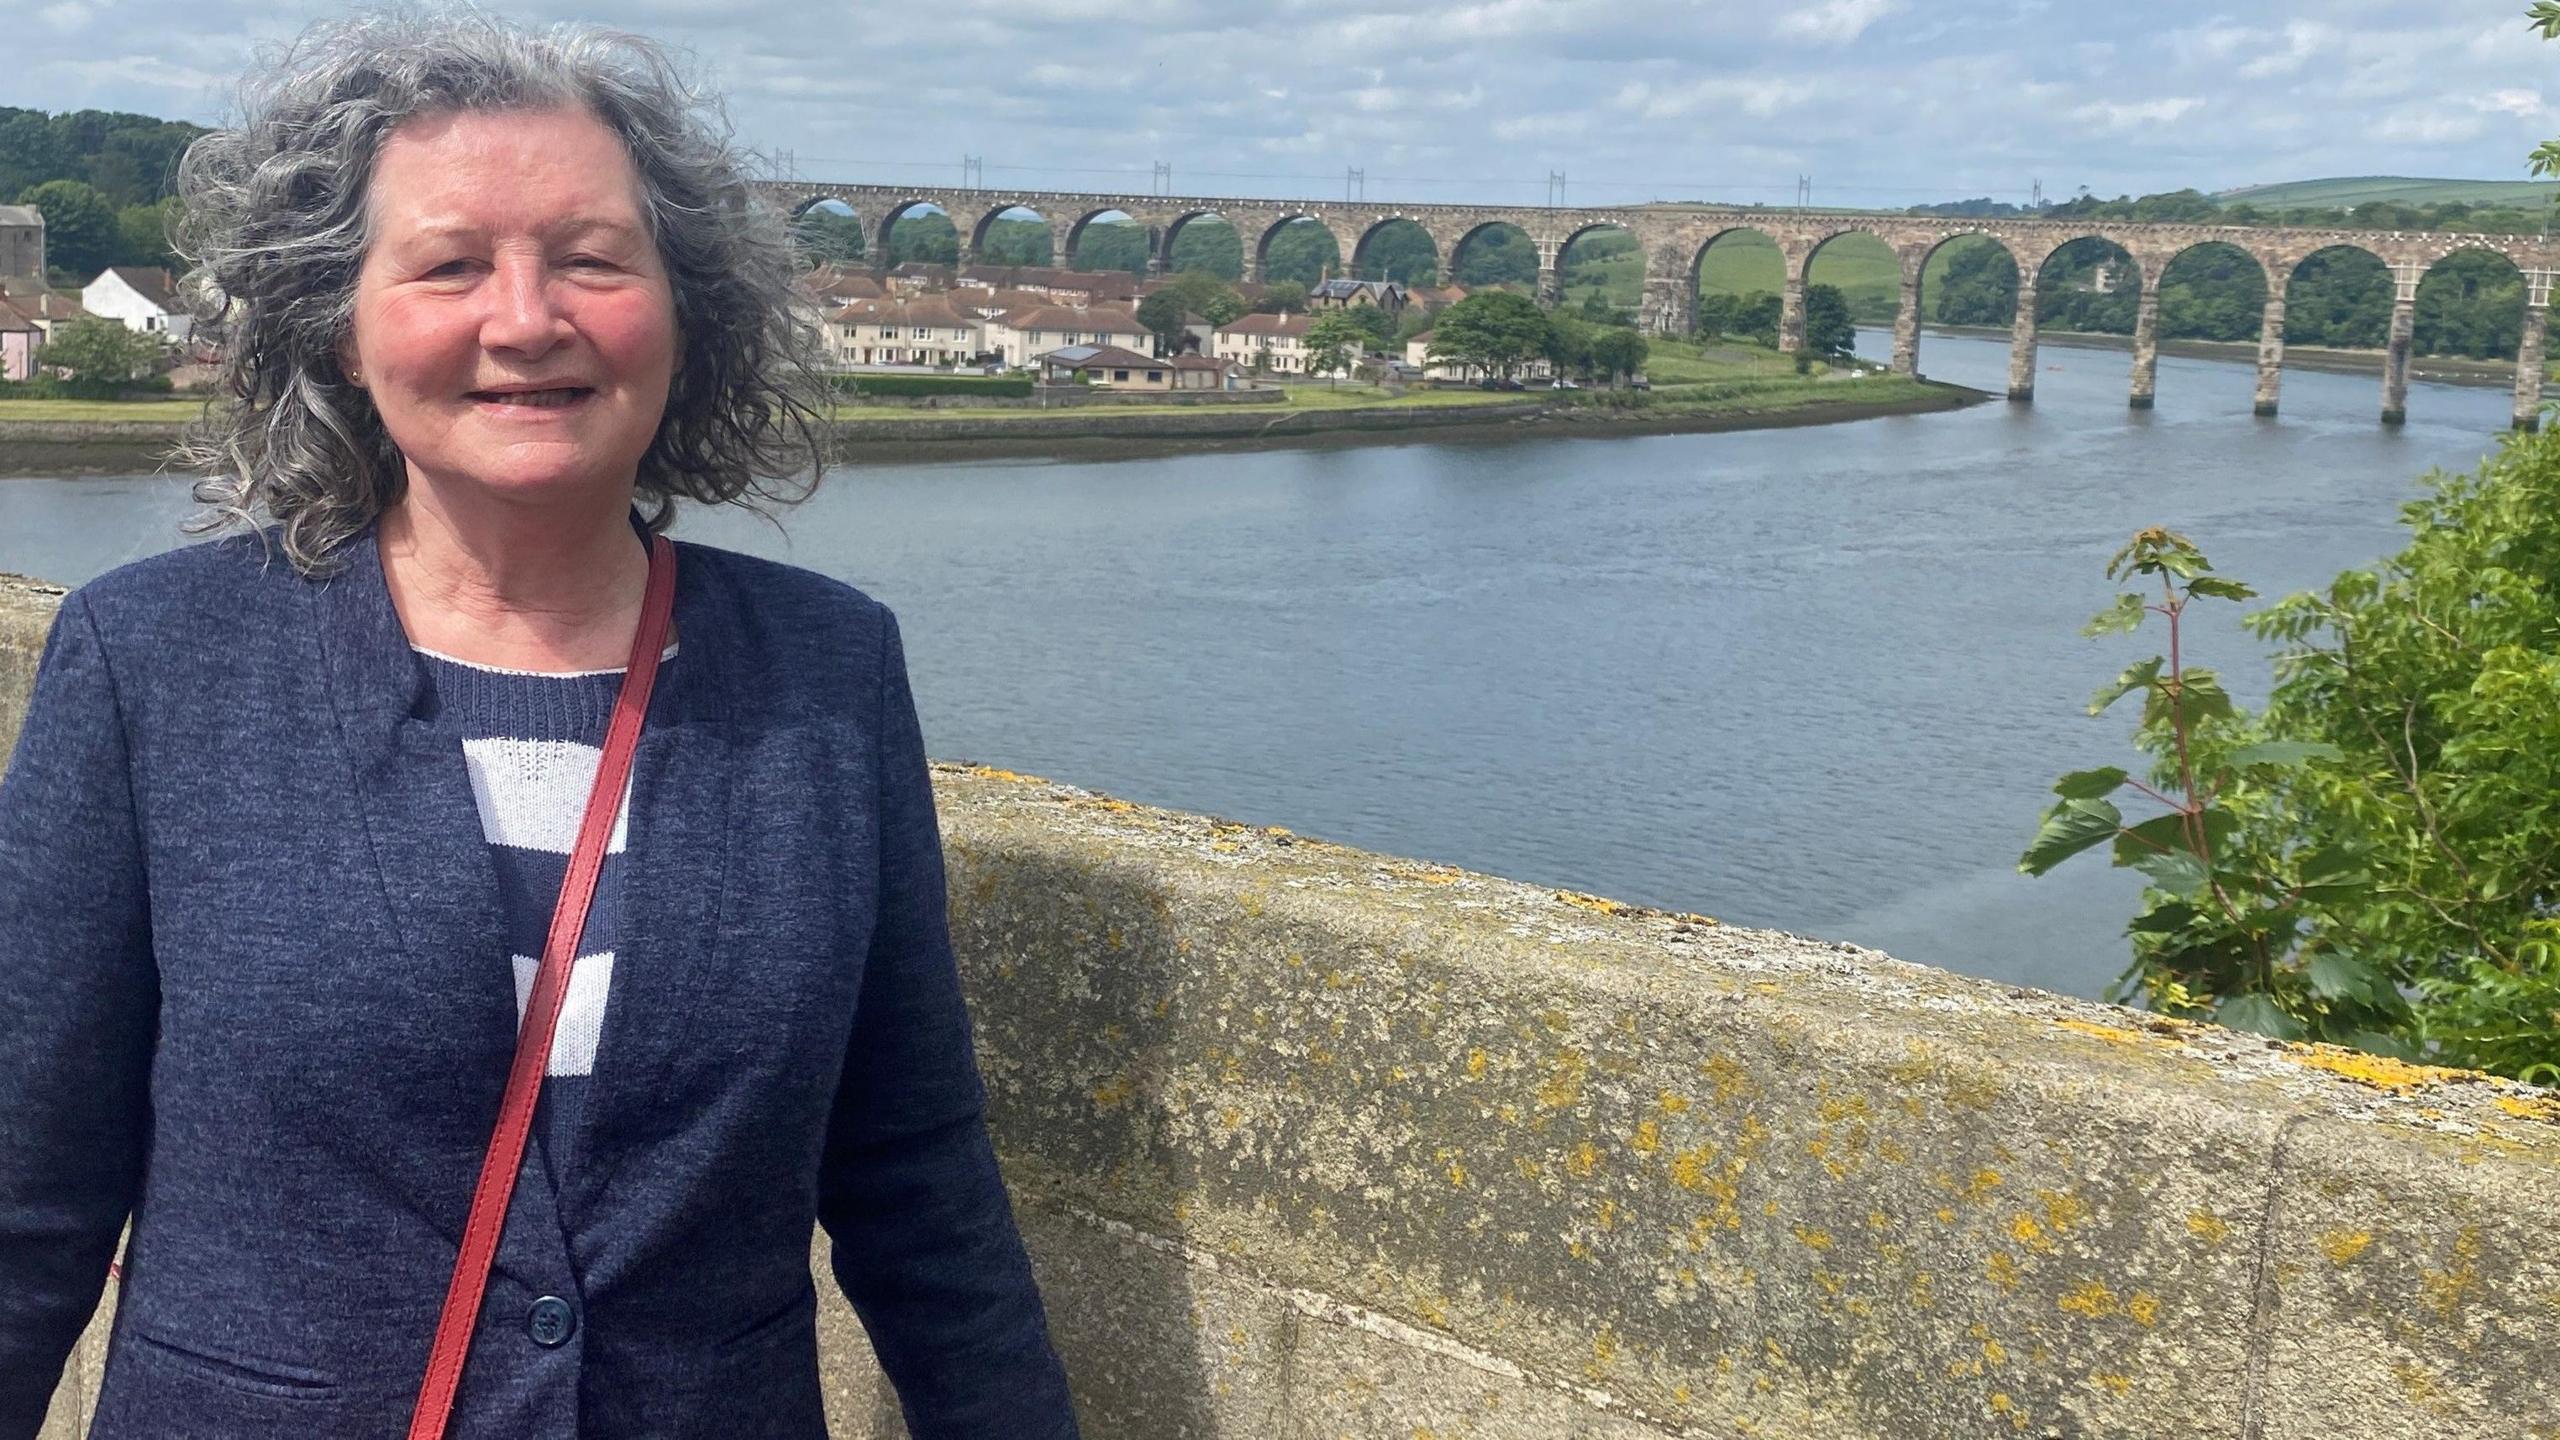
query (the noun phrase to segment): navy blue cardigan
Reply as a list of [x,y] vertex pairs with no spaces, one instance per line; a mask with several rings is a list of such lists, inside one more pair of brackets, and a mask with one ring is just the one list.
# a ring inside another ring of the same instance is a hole
[[[514,1045],[514,1002],[497,886],[458,743],[396,618],[369,532],[330,579],[306,580],[248,536],[195,546],[115,571],[62,604],[0,799],[0,1440],[33,1436],[130,1213],[132,1233],[93,1437],[399,1437],[403,1434]],[[622,939],[582,1135],[591,1164],[553,1180],[541,1149],[528,1150],[458,1400],[452,1436],[823,1440],[810,1259],[813,1220],[831,1236],[833,1275],[862,1318],[918,1439],[1074,1436],[1065,1382],[982,1120],[983,1093],[947,934],[944,875],[927,769],[894,617],[862,592],[803,570],[679,544],[678,657],[661,678],[636,759]]]

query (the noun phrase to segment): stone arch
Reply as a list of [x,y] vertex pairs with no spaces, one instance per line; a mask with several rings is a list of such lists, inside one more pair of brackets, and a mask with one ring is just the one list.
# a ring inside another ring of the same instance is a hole
[[836,195],[818,195],[797,203],[786,212],[788,225],[803,255],[822,265],[852,264],[868,251],[869,238],[853,205]]
[[[1020,200],[1011,200],[993,206],[980,215],[970,230],[965,255],[970,258],[999,263],[1050,265],[1059,263],[1055,248],[1056,225],[1053,218],[1036,207]],[[997,222],[1016,222],[1025,220],[1040,224],[1043,232],[1039,249],[1043,258],[1035,259],[1012,256],[994,257],[985,253]]]
[[[2140,297],[2150,289],[2151,271],[2137,252],[2117,236],[2095,231],[2067,237],[2045,248],[2034,264],[2039,325],[2059,319],[2071,322],[2061,328],[2091,330],[2100,333],[2130,334]],[[2130,297],[2132,303],[2058,303],[2056,296],[2075,293]],[[2100,254],[2101,246],[2113,255]]]
[[1206,267],[1222,279],[1233,281],[1242,279],[1251,257],[1246,244],[1246,227],[1222,211],[1210,208],[1200,208],[1176,212],[1167,217],[1162,229],[1160,257],[1162,270],[1169,274],[1175,271],[1175,250],[1181,238],[1196,221],[1210,221],[1227,228],[1234,236],[1237,248],[1234,273],[1227,273],[1223,264]]
[[[1125,227],[1134,231],[1143,248],[1139,274],[1151,268],[1158,236],[1142,218],[1120,204],[1113,203],[1090,207],[1080,212],[1066,228],[1062,252],[1056,258],[1057,265],[1085,269],[1093,268],[1092,259],[1083,253],[1086,241],[1097,225],[1116,230]],[[1116,264],[1109,268],[1127,268]]]
[[2165,288],[2180,268],[2205,264],[2212,253],[2230,253],[2245,259],[2255,271],[2256,286],[2245,306],[2252,322],[2247,335],[2216,333],[2191,334],[2182,330],[2167,337],[2233,340],[2258,337],[2266,300],[2276,285],[2275,275],[2265,256],[2248,246],[2219,236],[2192,239],[2161,251],[2161,262],[2152,273],[2152,282]]
[[930,212],[950,220],[950,213],[939,201],[920,197],[908,197],[892,202],[881,213],[872,241],[872,252],[877,264],[885,268],[896,263],[891,242],[895,229],[902,219],[919,218],[919,212]]
[[[1706,317],[1706,308],[1714,296],[1748,294],[1765,288],[1771,295],[1781,295],[1788,287],[1788,243],[1777,233],[1749,223],[1723,225],[1707,234],[1689,250],[1675,278],[1679,292],[1674,301],[1685,300],[1692,326]],[[1710,280],[1709,269],[1719,245],[1733,246],[1738,244],[1745,257],[1737,270]],[[1764,273],[1770,282],[1764,287],[1758,283]],[[1751,283],[1746,287],[1739,277],[1746,276]]]
[[1442,247],[1445,258],[1444,280],[1455,283],[1458,266],[1470,247],[1493,244],[1491,238],[1495,232],[1507,232],[1518,239],[1500,242],[1506,258],[1515,252],[1526,262],[1525,270],[1515,275],[1511,271],[1521,270],[1519,262],[1513,261],[1497,283],[1517,283],[1534,288],[1538,279],[1539,257],[1535,239],[1526,228],[1509,219],[1489,218],[1447,232]]
[[1291,210],[1279,215],[1264,227],[1254,242],[1253,259],[1253,272],[1267,282],[1273,278],[1268,269],[1272,242],[1291,226],[1303,223],[1317,227],[1322,233],[1328,247],[1333,253],[1332,264],[1338,267],[1343,263],[1344,255],[1341,234],[1320,214],[1303,210]]
[[830,190],[806,193],[782,207],[787,219],[796,220],[822,205],[831,204],[841,207],[845,213],[859,217],[859,209],[846,195]]
[[[2476,359],[2514,359],[2522,333],[2527,302],[2525,268],[2501,247],[2484,239],[2461,237],[2424,264],[2415,292],[2414,354],[2457,354]],[[2513,291],[2512,306],[2492,292]]]
[[[2287,330],[2289,343],[2375,349],[2388,342],[2393,295],[2392,267],[2386,258],[2370,246],[2349,238],[2336,238],[2307,250],[2282,267],[2283,285],[2288,301]],[[2317,299],[2317,306],[2296,302]]]
[[[1570,297],[1566,286],[1575,278],[1597,281],[1605,302],[1618,309],[1642,311],[1651,264],[1642,238],[1633,227],[1618,219],[1593,219],[1566,231],[1556,245],[1554,263],[1559,304]],[[1588,248],[1578,262],[1574,254],[1576,245],[1606,233],[1623,236],[1628,243],[1623,252],[1635,257],[1635,271],[1629,284],[1612,284],[1613,277],[1592,275],[1591,266],[1605,262]]]
[[1851,224],[1840,226],[1820,233],[1804,251],[1793,279],[1799,284],[1810,283],[1811,267],[1816,257],[1834,242],[1845,237],[1862,235],[1873,240],[1889,253],[1895,251],[1892,242],[1879,230],[1863,225]]
[[[1347,259],[1349,273],[1360,278],[1379,279],[1401,279],[1405,277],[1383,273],[1372,275],[1370,271],[1395,262],[1379,262],[1374,255],[1381,237],[1403,226],[1419,237],[1431,254],[1430,271],[1434,283],[1440,277],[1446,260],[1429,227],[1419,218],[1398,212],[1378,215],[1372,218],[1360,232]],[[1410,272],[1410,261],[1406,260],[1402,267]]]

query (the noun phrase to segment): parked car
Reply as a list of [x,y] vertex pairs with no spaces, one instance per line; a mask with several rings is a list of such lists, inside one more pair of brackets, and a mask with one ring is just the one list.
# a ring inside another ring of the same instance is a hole
[[1478,383],[1478,388],[1491,391],[1522,391],[1527,388],[1522,381],[1508,377],[1490,377]]
[[1648,391],[1652,388],[1649,379],[1641,373],[1630,377],[1628,384],[1631,389],[1641,391]]
[[1559,377],[1554,383],[1554,388],[1558,390],[1577,390],[1582,388],[1578,383],[1569,378]]

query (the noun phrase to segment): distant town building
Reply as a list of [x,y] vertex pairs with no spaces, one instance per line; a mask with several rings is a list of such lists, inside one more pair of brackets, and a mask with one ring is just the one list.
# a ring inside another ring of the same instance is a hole
[[0,298],[35,325],[44,338],[49,339],[55,326],[87,313],[75,299],[46,285],[21,280],[0,282]]
[[1234,362],[1195,353],[1176,355],[1169,362],[1174,372],[1174,388],[1178,390],[1233,390],[1243,388],[1243,369]]
[[46,337],[32,319],[0,296],[0,381],[23,381],[35,376],[35,353]]
[[839,366],[902,365],[945,366],[972,362],[983,352],[982,325],[976,317],[962,314],[945,296],[930,295],[907,299],[858,300],[833,314],[828,325],[829,352]]
[[32,206],[0,205],[0,284],[22,295],[49,288],[46,265],[46,223],[42,214]]
[[1434,314],[1450,305],[1466,298],[1470,292],[1464,287],[1453,283],[1435,287],[1417,286],[1407,288],[1407,299],[1410,304],[1420,306],[1426,314]]
[[1306,337],[1312,321],[1304,314],[1276,314],[1252,313],[1238,317],[1213,333],[1212,354],[1217,359],[1230,360],[1249,369],[1285,375],[1307,373]]
[[1126,309],[1115,306],[1076,307],[1047,305],[1005,311],[985,321],[983,346],[1013,368],[1032,365],[1036,357],[1059,348],[1080,345],[1117,345],[1138,350],[1151,349],[1152,334]]
[[175,279],[167,269],[155,267],[115,266],[103,271],[81,291],[81,304],[88,312],[118,320],[132,330],[181,342],[188,338],[192,321],[178,295]]
[[1171,390],[1176,372],[1171,362],[1113,345],[1080,345],[1064,347],[1037,357],[1044,384],[1073,384],[1079,379],[1102,387],[1139,390]]
[[1332,278],[1320,282],[1309,290],[1309,304],[1312,309],[1340,309],[1363,305],[1373,306],[1392,314],[1401,314],[1409,302],[1409,293],[1404,285],[1391,281]]
[[[1418,368],[1425,379],[1467,382],[1490,377],[1491,372],[1483,367],[1432,359],[1428,352],[1433,332],[1425,331],[1409,339],[1405,347],[1405,366]],[[1551,379],[1555,373],[1552,363],[1540,355],[1512,368],[1511,377],[1523,380]]]

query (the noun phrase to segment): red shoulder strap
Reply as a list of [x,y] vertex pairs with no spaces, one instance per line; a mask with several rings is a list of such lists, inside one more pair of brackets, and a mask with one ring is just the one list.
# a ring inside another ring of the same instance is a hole
[[442,1440],[529,1133],[576,950],[624,792],[672,614],[675,559],[671,543],[662,535],[652,537],[643,613],[608,729],[602,755],[523,1019],[496,1126],[484,1159],[408,1435],[410,1440]]

